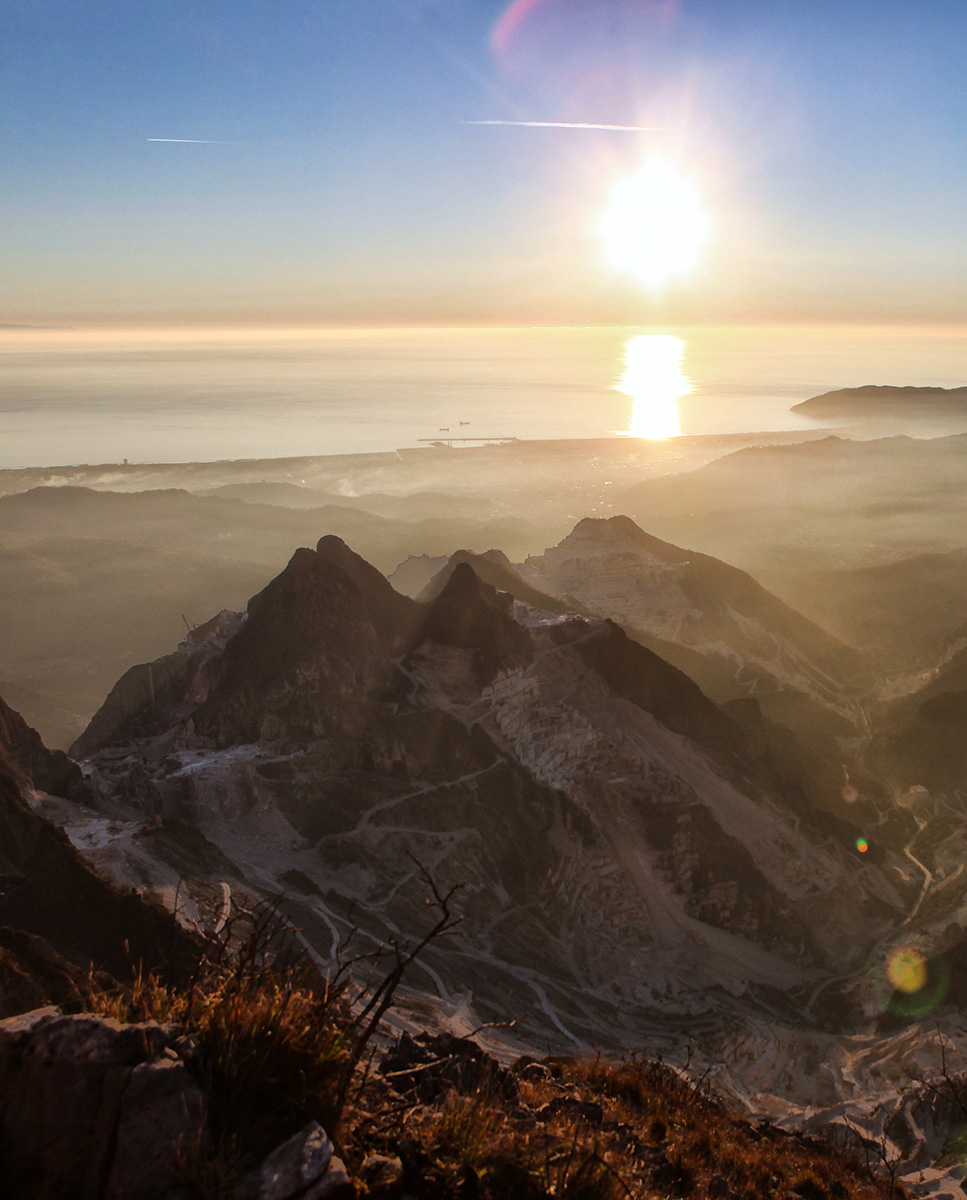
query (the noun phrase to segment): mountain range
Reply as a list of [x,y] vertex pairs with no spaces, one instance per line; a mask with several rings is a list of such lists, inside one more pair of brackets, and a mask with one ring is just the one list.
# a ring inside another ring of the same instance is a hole
[[[326,963],[350,941],[364,951],[418,938],[425,927],[425,878],[458,890],[464,921],[446,943],[428,948],[406,1001],[423,1019],[471,1027],[517,1019],[506,1045],[658,1050],[731,1060],[728,1087],[759,1105],[765,1088],[789,1103],[840,1103],[855,1072],[848,1039],[875,1036],[881,1055],[862,1078],[866,1095],[906,1044],[903,1022],[922,1008],[947,1030],[966,976],[961,783],[964,765],[954,731],[966,687],[957,608],[957,552],[936,559],[941,581],[920,653],[935,666],[905,692],[873,638],[841,641],[741,570],[702,552],[681,549],[619,516],[581,519],[557,544],[516,564],[500,549],[414,557],[387,576],[333,534],[302,550],[243,607],[223,608],[167,652],[125,670],[67,755],[49,749],[11,709],[0,711],[5,815],[0,922],[23,931],[0,945],[0,976],[12,1004],[79,994],[87,962],[120,977],[134,959],[162,965],[239,912],[274,898],[313,956]],[[840,572],[851,588],[915,587],[916,561],[903,565]],[[890,962],[915,947],[928,972],[913,998],[891,983]],[[849,612],[846,582],[804,607]],[[196,498],[165,494],[143,512],[191,508]],[[67,882],[53,902],[44,881],[53,872]],[[782,1054],[798,1056],[797,1071],[775,1074]]]
[[[510,999],[527,997],[520,1026],[529,1037],[628,1045],[674,1027],[673,1040],[720,1027],[723,1017],[799,1021],[819,987],[821,1018],[835,1026],[857,1020],[870,1001],[861,971],[908,916],[921,892],[916,871],[888,841],[861,857],[843,801],[816,803],[823,773],[808,788],[790,767],[791,730],[781,730],[749,699],[743,721],[711,700],[689,676],[625,632],[613,619],[574,611],[528,584],[501,591],[480,576],[490,572],[511,588],[520,576],[497,556],[457,555],[417,602],[396,592],[381,573],[331,535],[303,550],[240,612],[224,612],[191,632],[173,653],[126,671],[73,749],[94,798],[92,812],[51,802],[53,815],[107,875],[171,906],[177,901],[199,929],[212,926],[227,900],[276,895],[313,950],[325,958],[353,928],[371,944],[417,935],[423,915],[419,862],[446,886],[461,885],[466,921],[445,949],[434,949],[424,967],[438,1003],[470,1005],[481,1021],[505,1019]],[[839,657],[835,643],[754,585],[726,572],[716,608],[711,601],[716,567],[697,563],[715,632],[749,635],[754,607],[773,636],[800,637],[799,671],[824,653]],[[596,549],[604,557],[636,547],[639,572],[652,559],[674,597],[681,555],[619,521],[582,523],[561,555]],[[745,626],[728,615],[742,601]],[[696,605],[691,637],[704,627]],[[110,813],[114,836],[98,825]],[[847,988],[835,981],[860,972]]]

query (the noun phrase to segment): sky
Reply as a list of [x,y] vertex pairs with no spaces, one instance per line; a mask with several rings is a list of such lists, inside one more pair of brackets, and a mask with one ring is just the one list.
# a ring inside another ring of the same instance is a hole
[[[967,91],[962,81],[967,15],[960,0],[300,0],[0,0],[0,324],[98,326],[509,324],[636,324],[659,321],[957,321],[967,318]],[[605,253],[600,223],[616,185],[656,161],[688,183],[707,221],[695,264],[656,284],[624,268]]]

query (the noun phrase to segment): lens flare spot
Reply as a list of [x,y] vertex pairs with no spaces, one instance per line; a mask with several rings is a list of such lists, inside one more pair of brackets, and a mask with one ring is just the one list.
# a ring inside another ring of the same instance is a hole
[[892,986],[909,995],[919,992],[923,989],[927,981],[928,971],[926,959],[920,952],[913,948],[906,948],[895,951],[889,958],[887,964],[887,974]]
[[861,853],[866,853],[869,849],[869,843],[864,837],[858,837],[855,843],[856,849]]
[[695,188],[667,163],[656,159],[645,164],[638,173],[619,182],[613,191],[610,202],[599,222],[599,231],[604,240],[608,260],[616,268],[630,272],[648,286],[658,287],[672,276],[685,272],[695,264],[707,231],[708,222],[701,208]]
[[544,3],[544,0],[514,0],[503,13],[493,30],[491,36],[491,47],[495,52],[500,53],[506,51],[518,29],[532,11]]
[[951,1157],[962,1164],[967,1162],[967,1126],[963,1123],[957,1123],[951,1127],[944,1149],[944,1155]]

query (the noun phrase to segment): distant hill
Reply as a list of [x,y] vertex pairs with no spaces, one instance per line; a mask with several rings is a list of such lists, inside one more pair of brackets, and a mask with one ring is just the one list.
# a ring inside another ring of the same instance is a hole
[[888,410],[894,414],[899,409],[959,411],[967,409],[967,386],[952,388],[928,386],[863,385],[859,387],[834,390],[809,399],[793,406],[791,411],[819,417],[866,414],[876,410]]
[[764,572],[759,577],[761,582],[827,629],[872,658],[880,668],[889,671],[923,669],[934,665],[943,653],[947,642],[967,614],[967,547],[943,553],[922,554],[879,565],[828,570],[795,570]]
[[643,481],[612,496],[612,503],[660,538],[712,554],[755,574],[764,569],[827,569],[875,565],[927,552],[947,552],[963,546],[963,522],[967,515],[967,434],[924,439],[900,436],[854,441],[831,436],[794,445],[767,445],[740,450],[692,471]]

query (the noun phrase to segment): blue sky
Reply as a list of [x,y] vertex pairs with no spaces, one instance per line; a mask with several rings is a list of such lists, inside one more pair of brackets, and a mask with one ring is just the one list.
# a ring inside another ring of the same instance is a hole
[[[962,82],[967,10],[948,0],[517,0],[517,22],[493,0],[137,0],[10,0],[0,7],[0,278],[0,323],[155,324],[639,323],[658,320],[960,320],[967,314],[967,94]],[[655,292],[607,264],[594,226],[615,181],[658,154],[694,182],[711,227],[696,270]],[[523,120],[658,125],[659,131],[635,133],[465,124],[477,120]],[[496,46],[492,34],[503,16],[506,38]]]

